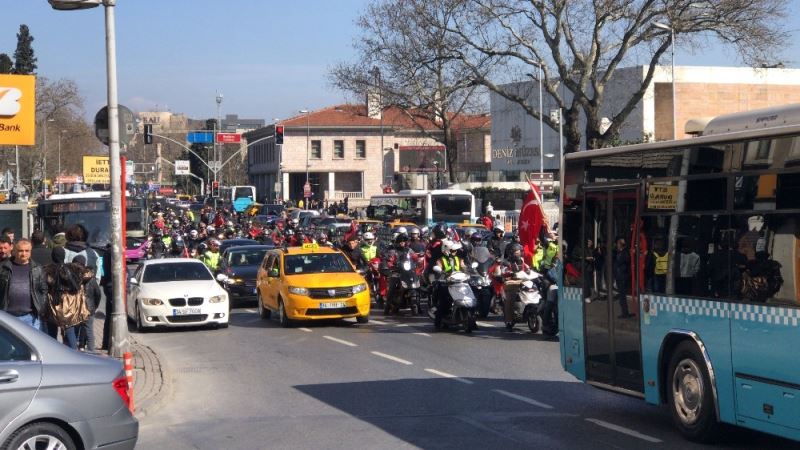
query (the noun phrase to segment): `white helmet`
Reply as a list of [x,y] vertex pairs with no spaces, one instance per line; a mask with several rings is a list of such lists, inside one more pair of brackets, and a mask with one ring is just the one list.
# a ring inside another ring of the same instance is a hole
[[398,234],[408,234],[406,227],[399,227],[396,232]]
[[444,239],[442,242],[442,249],[443,253],[447,255],[462,248],[462,246],[459,242],[455,242],[449,239]]
[[362,237],[363,237],[364,240],[374,240],[375,238],[374,234],[371,232],[365,232]]
[[208,225],[206,229],[209,234],[213,233],[215,231],[215,227],[212,225]]

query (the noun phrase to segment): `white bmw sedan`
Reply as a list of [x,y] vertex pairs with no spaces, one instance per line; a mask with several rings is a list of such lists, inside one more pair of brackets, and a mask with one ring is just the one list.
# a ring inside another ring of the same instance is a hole
[[194,326],[211,325],[221,329],[227,327],[229,320],[229,301],[227,292],[216,281],[207,267],[200,261],[188,258],[163,259],[148,260],[138,267],[129,282],[127,302],[127,315],[135,321],[137,332],[153,327]]

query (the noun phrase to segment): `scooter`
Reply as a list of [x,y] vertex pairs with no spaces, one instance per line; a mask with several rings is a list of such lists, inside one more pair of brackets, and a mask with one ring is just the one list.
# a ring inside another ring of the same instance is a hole
[[[453,272],[446,280],[438,281],[438,283],[446,283],[450,297],[452,298],[452,305],[448,314],[442,317],[442,325],[457,327],[462,327],[466,333],[470,333],[477,328],[475,313],[477,302],[474,294],[469,284],[470,276],[462,272]],[[429,316],[435,321],[435,308],[429,309]],[[441,267],[435,266],[432,270],[437,273],[441,273]]]
[[540,326],[539,314],[542,297],[539,287],[540,279],[540,275],[534,271],[518,271],[510,278],[505,281],[504,286],[503,300],[504,304],[504,319],[507,330],[512,331],[516,323],[526,323],[532,333],[538,333]]
[[493,262],[488,251],[485,247],[476,249],[475,262],[471,265],[470,276],[470,285],[477,300],[477,313],[479,317],[486,318],[493,306],[494,294],[492,283],[492,278],[490,275],[490,267]]
[[396,312],[400,309],[411,309],[412,314],[417,315],[422,314],[420,287],[420,278],[417,272],[417,266],[413,258],[407,254],[407,257],[395,261],[394,270],[389,277],[394,278],[393,282],[398,284],[394,293],[394,298],[386,297],[386,302],[384,308],[386,314]]

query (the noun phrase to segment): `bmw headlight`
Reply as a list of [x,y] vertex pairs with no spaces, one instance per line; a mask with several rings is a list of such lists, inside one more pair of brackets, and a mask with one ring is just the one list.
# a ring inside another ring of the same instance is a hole
[[159,306],[164,304],[162,300],[154,298],[141,298],[140,300],[144,305],[153,306]]
[[308,289],[303,287],[290,286],[288,289],[289,293],[300,295],[307,296],[309,293]]
[[219,295],[217,296],[213,296],[209,299],[209,303],[222,303],[226,301],[227,299],[227,297],[223,295]]
[[352,291],[353,294],[356,294],[364,291],[367,289],[367,285],[365,284],[358,284],[360,285],[353,286]]

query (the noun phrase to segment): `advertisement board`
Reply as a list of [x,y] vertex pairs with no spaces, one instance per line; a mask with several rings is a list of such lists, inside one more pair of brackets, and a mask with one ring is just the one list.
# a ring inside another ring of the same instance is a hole
[[35,75],[16,75],[2,74],[0,78],[0,145],[35,145],[35,112],[36,108],[35,97]]

